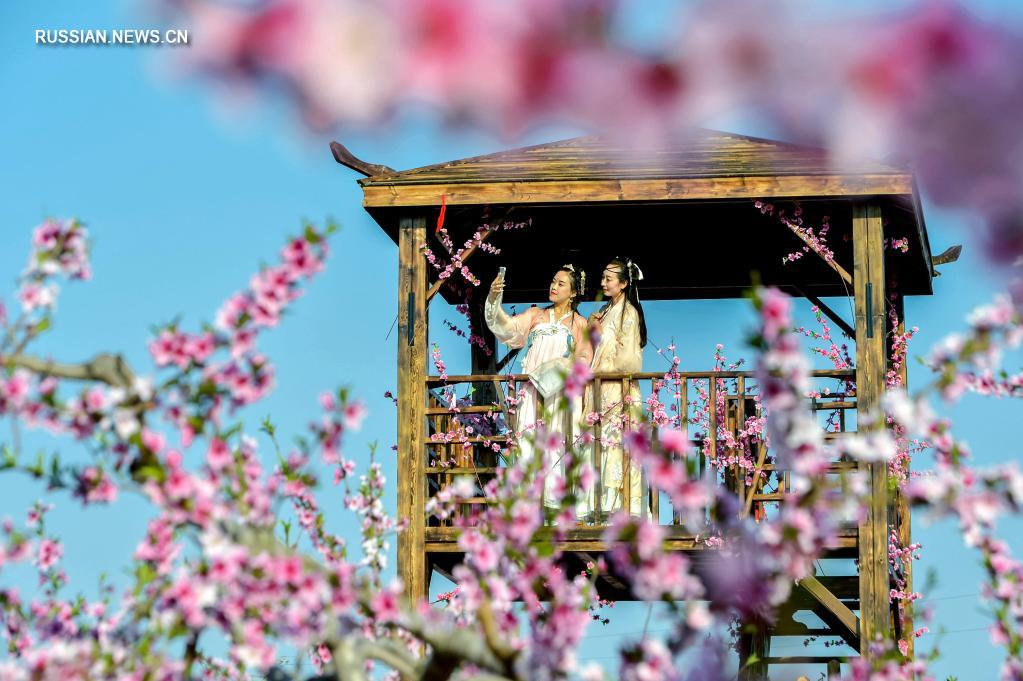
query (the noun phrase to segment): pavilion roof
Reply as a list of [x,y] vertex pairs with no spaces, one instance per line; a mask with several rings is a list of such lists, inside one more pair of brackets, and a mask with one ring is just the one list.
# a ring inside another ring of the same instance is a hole
[[[535,240],[496,236],[505,263],[536,271],[524,279],[540,283],[506,293],[510,301],[536,300],[549,269],[569,256],[596,268],[606,256],[593,236],[644,263],[656,264],[661,273],[645,287],[653,298],[730,297],[741,294],[755,272],[766,283],[795,286],[819,296],[845,295],[847,287],[819,258],[804,259],[798,268],[780,266],[784,254],[801,249],[803,243],[773,218],[759,215],[752,204],[756,198],[784,205],[800,200],[809,220],[832,219],[831,241],[837,261],[852,267],[848,232],[854,202],[879,204],[885,219],[885,235],[892,239],[909,238],[910,255],[889,262],[907,295],[932,293],[933,262],[912,170],[897,164],[867,160],[837,168],[825,149],[699,128],[672,144],[642,150],[592,135],[397,171],[364,163],[372,174],[360,180],[366,209],[396,243],[399,220],[417,216],[435,220],[442,202],[449,207],[446,225],[459,244],[481,224],[495,219],[531,220],[531,234],[543,236],[542,250]],[[679,247],[689,254],[684,272],[677,271]],[[722,265],[720,247],[728,242],[728,261]],[[482,265],[481,276],[489,276],[491,264]],[[700,255],[713,252],[719,254],[710,260]],[[432,229],[427,241],[437,241]]]
[[484,203],[536,203],[605,200],[669,200],[798,196],[910,195],[913,191],[912,173],[899,165],[866,160],[838,170],[825,149],[699,128],[675,144],[652,149],[639,149],[591,135],[435,164],[407,170],[386,172],[361,179],[366,206],[438,205],[442,193],[449,205]]

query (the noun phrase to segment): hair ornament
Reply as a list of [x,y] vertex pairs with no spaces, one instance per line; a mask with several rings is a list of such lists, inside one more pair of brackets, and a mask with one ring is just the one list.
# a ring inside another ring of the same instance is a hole
[[630,259],[625,259],[627,271],[631,281],[642,281],[644,277],[642,270]]
[[586,276],[585,271],[579,270],[577,271],[576,267],[571,263],[567,263],[560,268],[561,270],[568,271],[576,275],[579,281],[579,289],[576,294],[580,296],[584,295],[585,288]]

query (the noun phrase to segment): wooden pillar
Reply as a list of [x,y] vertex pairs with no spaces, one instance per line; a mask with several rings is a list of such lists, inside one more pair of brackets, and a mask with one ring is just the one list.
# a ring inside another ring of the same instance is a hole
[[739,638],[739,662],[738,681],[767,681],[769,672],[767,660],[770,654],[770,633],[768,623],[761,618],[754,617],[743,622]]
[[[856,324],[856,384],[858,408],[857,430],[864,431],[886,427],[881,419],[864,424],[866,414],[876,412],[885,389],[885,281],[882,240],[883,234],[880,207],[868,204],[853,206],[854,281]],[[887,536],[888,532],[887,491],[887,463],[860,463],[860,469],[868,476],[870,493],[866,517],[858,532],[860,605],[860,653],[866,655],[870,645],[877,637],[887,637],[889,630],[889,595]]]
[[408,519],[408,527],[398,536],[398,574],[403,581],[406,595],[414,600],[427,596],[428,580],[424,539],[425,519],[425,461],[424,456],[425,408],[425,381],[427,348],[426,275],[422,248],[426,239],[426,221],[424,217],[401,218],[399,227],[398,338],[398,461],[397,472],[398,490],[397,509],[399,519]]

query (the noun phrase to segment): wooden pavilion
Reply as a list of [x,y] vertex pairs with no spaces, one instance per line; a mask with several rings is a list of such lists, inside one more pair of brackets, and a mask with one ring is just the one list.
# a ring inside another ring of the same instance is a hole
[[[459,245],[487,221],[531,219],[530,233],[496,232],[491,235],[500,257],[477,257],[470,264],[482,281],[489,282],[501,264],[511,272],[504,299],[511,304],[544,301],[543,285],[568,255],[597,274],[611,253],[628,252],[647,272],[641,293],[645,299],[675,300],[741,297],[755,279],[812,301],[855,341],[855,371],[815,371],[815,379],[842,384],[825,400],[811,400],[811,409],[841,414],[842,430],[854,428],[856,411],[874,409],[885,390],[890,322],[903,325],[903,296],[932,294],[933,262],[913,177],[907,169],[875,162],[836,172],[823,150],[703,129],[668,148],[639,152],[588,136],[403,171],[362,163],[337,144],[331,145],[337,160],[367,176],[360,180],[366,209],[399,247],[398,350],[398,513],[410,523],[399,538],[398,569],[410,596],[425,596],[432,572],[448,573],[459,561],[457,530],[426,519],[425,500],[459,472],[491,476],[499,463],[475,442],[459,449],[429,439],[452,415],[432,392],[442,381],[428,374],[428,309],[436,293],[452,304],[465,301],[450,279],[439,281],[421,253],[424,246],[441,251],[433,228],[444,200],[448,232]],[[762,678],[770,664],[818,663],[837,675],[838,657],[771,657],[770,638],[778,636],[837,636],[864,655],[872,639],[902,635],[889,607],[888,535],[891,528],[908,545],[911,522],[906,501],[888,490],[886,465],[866,464],[872,499],[865,523],[846,531],[826,557],[858,559],[856,575],[841,577],[814,576],[801,582],[773,625],[742,635],[743,658],[756,654],[757,663],[740,667],[742,678]],[[802,247],[804,235],[752,206],[757,199],[778,202],[799,200],[806,215],[830,217],[831,260],[809,253],[796,265],[782,265],[783,256]],[[683,370],[680,412],[687,415],[688,392],[702,381],[715,401],[721,378],[728,378],[724,428],[736,428],[752,404],[753,373]],[[445,383],[481,386],[475,404],[462,411],[494,412],[503,409],[494,396],[506,388],[498,357],[473,349],[472,375],[449,376]],[[778,503],[785,489],[786,474],[769,464],[761,451],[756,474],[773,477],[775,485],[748,487],[739,473],[721,478],[738,495],[740,511],[750,515]],[[649,494],[647,510],[669,528],[669,547],[698,555],[704,548],[656,494]],[[562,548],[581,565],[604,551],[600,527],[582,526],[570,531]],[[626,586],[609,576],[598,585],[605,596],[618,600],[631,598]],[[849,298],[856,317],[848,320],[823,303],[822,297]],[[663,371],[622,376],[598,376],[595,380],[640,381],[644,391]],[[907,239],[908,253],[885,249],[885,241]],[[794,616],[811,611],[824,625],[810,626]],[[718,432],[717,409],[710,410],[708,432]],[[599,241],[607,245],[589,252],[578,245]],[[483,290],[472,304],[478,322]],[[833,472],[855,465],[836,460]]]

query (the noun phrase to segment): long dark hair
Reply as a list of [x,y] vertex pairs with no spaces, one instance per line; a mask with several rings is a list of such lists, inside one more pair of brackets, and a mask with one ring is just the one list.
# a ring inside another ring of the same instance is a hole
[[[636,309],[639,319],[640,342],[641,348],[645,347],[647,340],[647,331],[644,312],[640,302],[637,282],[642,278],[642,274],[631,258],[617,256],[608,263],[607,268],[616,268],[619,280],[626,285],[625,294],[626,300]],[[622,315],[624,319],[625,309],[623,305]]]
[[[573,314],[572,323],[573,330],[576,322],[575,315],[578,314],[578,306],[585,291],[586,275],[582,268],[571,263],[567,263],[555,270],[555,275],[559,272],[566,272],[570,278],[570,283],[575,292],[575,296],[570,305]],[[497,366],[499,371],[516,359],[523,348],[519,348],[510,351]]]
[[582,268],[572,263],[566,263],[556,270],[555,274],[558,272],[566,272],[570,278],[570,284],[575,292],[575,296],[570,303],[571,308],[574,313],[578,313],[578,306],[585,292],[586,277],[585,272]]

